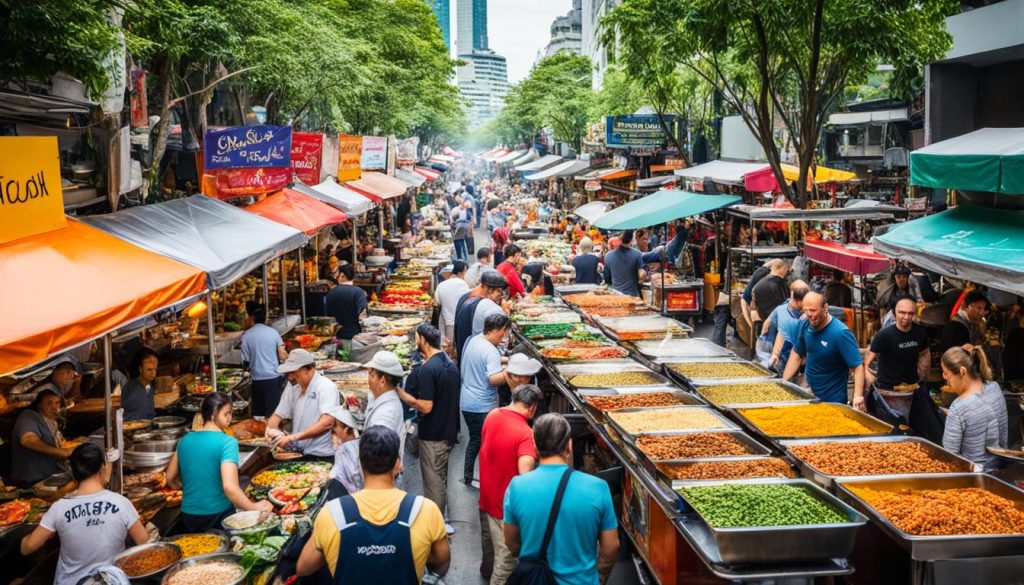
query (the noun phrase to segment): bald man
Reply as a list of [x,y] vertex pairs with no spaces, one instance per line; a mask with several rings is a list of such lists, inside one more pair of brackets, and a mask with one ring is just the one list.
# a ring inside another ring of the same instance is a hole
[[[851,331],[841,322],[831,316],[823,296],[816,292],[808,292],[804,297],[802,307],[806,320],[799,328],[783,376],[788,381],[796,375],[800,365],[806,361],[805,376],[809,387],[816,397],[825,402],[838,403],[851,403],[860,410],[865,410],[864,399],[865,374],[859,347]],[[847,384],[851,372],[854,378],[854,393],[852,401],[848,401]]]

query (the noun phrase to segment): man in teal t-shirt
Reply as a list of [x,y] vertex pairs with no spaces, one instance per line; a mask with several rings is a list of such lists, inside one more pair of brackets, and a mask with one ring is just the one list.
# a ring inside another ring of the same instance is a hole
[[[547,551],[548,564],[560,585],[599,585],[597,558],[598,554],[607,566],[611,565],[619,549],[618,524],[607,482],[582,472],[574,471],[569,479]],[[507,547],[520,558],[537,558],[559,483],[571,459],[571,430],[568,422],[559,414],[546,414],[535,421],[534,438],[540,465],[533,471],[514,478],[505,494],[504,507],[504,533]]]

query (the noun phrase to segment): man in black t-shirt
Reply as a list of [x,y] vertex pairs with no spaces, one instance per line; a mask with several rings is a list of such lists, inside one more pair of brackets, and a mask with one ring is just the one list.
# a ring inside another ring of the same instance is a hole
[[339,285],[335,286],[326,296],[326,307],[327,315],[335,318],[338,324],[336,337],[346,343],[350,343],[352,338],[362,331],[360,322],[367,317],[368,305],[367,296],[364,290],[353,284],[354,270],[352,264],[346,264],[339,267]]
[[[397,390],[402,401],[418,412],[418,438],[419,458],[425,497],[433,501],[444,513],[447,499],[448,460],[460,427],[460,396],[461,378],[459,369],[441,348],[441,335],[438,329],[428,324],[421,324],[416,331],[417,350],[423,355],[423,362],[407,377],[406,388]],[[454,533],[454,529],[446,525],[449,534]]]
[[[915,385],[927,376],[930,365],[930,351],[928,347],[927,332],[922,326],[913,322],[916,311],[916,303],[913,299],[905,298],[898,301],[894,309],[895,324],[881,329],[872,340],[865,362],[866,380],[868,384],[884,390],[892,390],[898,386]],[[878,371],[877,376],[871,372],[870,365],[878,357]]]
[[577,284],[601,284],[601,276],[598,269],[600,263],[600,259],[597,254],[593,253],[594,247],[589,237],[584,237],[581,241],[578,247],[578,255],[574,257],[571,263],[575,270]]

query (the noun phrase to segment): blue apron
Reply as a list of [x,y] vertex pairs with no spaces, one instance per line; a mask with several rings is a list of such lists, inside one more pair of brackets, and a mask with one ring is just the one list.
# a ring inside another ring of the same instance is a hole
[[387,524],[380,526],[370,523],[363,519],[353,497],[347,496],[330,501],[326,504],[342,537],[333,581],[334,585],[364,585],[370,575],[375,582],[391,585],[420,585],[411,545],[411,526],[423,503],[423,497],[406,494],[403,498],[396,518]]

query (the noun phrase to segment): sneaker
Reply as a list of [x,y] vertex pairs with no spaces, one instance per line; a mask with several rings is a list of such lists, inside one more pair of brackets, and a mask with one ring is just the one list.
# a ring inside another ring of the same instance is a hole
[[450,524],[449,523],[445,523],[445,529],[448,536],[452,536],[456,533],[456,529]]
[[470,483],[471,487],[478,489],[480,488],[479,480],[477,479],[473,479]]

